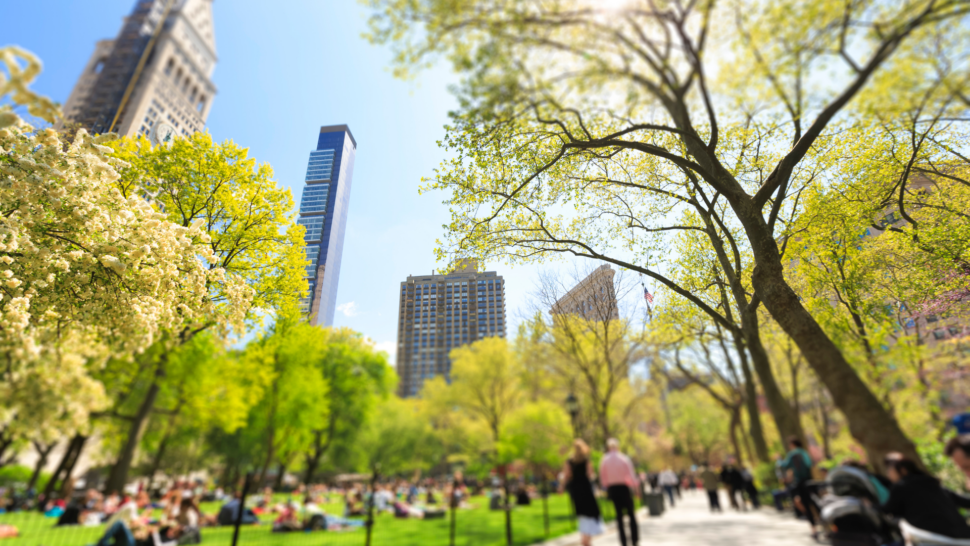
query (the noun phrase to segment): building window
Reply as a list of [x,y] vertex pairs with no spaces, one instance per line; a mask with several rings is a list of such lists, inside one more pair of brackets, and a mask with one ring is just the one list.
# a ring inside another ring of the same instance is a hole
[[95,63],[95,64],[92,70],[93,74],[100,74],[104,68],[105,62],[102,58]]
[[174,67],[174,59],[170,58],[167,63],[164,72],[166,76],[170,76]]
[[323,215],[314,217],[301,218],[298,220],[298,224],[304,226],[306,231],[304,238],[306,242],[317,242],[321,241],[324,219]]
[[942,340],[946,338],[946,333],[943,329],[940,329],[933,331],[933,335],[936,340]]
[[311,152],[305,181],[327,181],[331,180],[335,150],[319,150]]
[[322,212],[326,212],[327,208],[327,201],[329,190],[329,185],[325,185],[307,186],[304,190],[301,200],[300,213]]

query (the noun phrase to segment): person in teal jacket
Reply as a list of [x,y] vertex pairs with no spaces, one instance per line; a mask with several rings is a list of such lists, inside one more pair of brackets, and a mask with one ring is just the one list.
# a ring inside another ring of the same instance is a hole
[[786,473],[790,473],[791,477],[789,488],[793,499],[799,502],[812,528],[813,535],[818,535],[816,516],[819,510],[808,488],[808,483],[812,478],[812,460],[802,443],[797,437],[791,436],[788,441],[790,450],[780,466]]

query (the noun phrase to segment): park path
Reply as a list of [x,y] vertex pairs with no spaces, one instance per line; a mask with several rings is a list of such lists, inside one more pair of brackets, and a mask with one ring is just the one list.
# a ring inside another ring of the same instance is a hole
[[[647,517],[643,511],[637,514],[640,525],[640,546],[672,546],[676,545],[711,546],[809,546],[818,544],[810,537],[810,528],[806,521],[794,519],[791,513],[777,513],[773,508],[740,512],[727,508],[720,514],[711,514],[708,509],[706,494],[698,491],[686,491],[674,508],[668,507],[661,517]],[[614,526],[608,532],[594,540],[594,546],[619,546],[619,539]],[[580,543],[576,534],[545,543],[551,546],[570,546]],[[721,500],[722,506],[728,506],[727,498],[722,491]]]

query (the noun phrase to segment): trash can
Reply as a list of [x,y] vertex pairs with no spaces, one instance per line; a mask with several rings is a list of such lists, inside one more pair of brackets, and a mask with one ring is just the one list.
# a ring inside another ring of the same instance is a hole
[[643,497],[644,499],[644,503],[648,509],[650,517],[654,517],[662,515],[664,508],[664,499],[662,493],[645,493]]

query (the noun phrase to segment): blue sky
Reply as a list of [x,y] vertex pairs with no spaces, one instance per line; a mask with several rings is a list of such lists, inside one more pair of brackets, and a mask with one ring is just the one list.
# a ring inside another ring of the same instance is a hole
[[[366,334],[394,357],[399,284],[410,274],[427,274],[437,267],[432,250],[449,215],[440,195],[417,195],[421,176],[429,176],[445,155],[435,143],[443,137],[448,110],[456,104],[446,87],[455,79],[447,70],[426,71],[413,82],[396,81],[388,72],[389,52],[362,39],[367,13],[354,0],[282,0],[274,2],[247,0],[220,0],[213,3],[218,57],[214,78],[218,90],[207,125],[217,140],[231,139],[250,149],[250,155],[273,166],[277,179],[292,190],[298,204],[309,151],[315,147],[320,125],[349,124],[358,145],[338,296],[337,326],[348,326]],[[0,45],[18,44],[42,58],[45,69],[33,88],[63,104],[98,40],[115,36],[135,0],[3,0],[4,30]],[[501,264],[486,264],[506,277],[510,337],[514,335],[520,314],[527,314],[537,266],[510,268]]]

